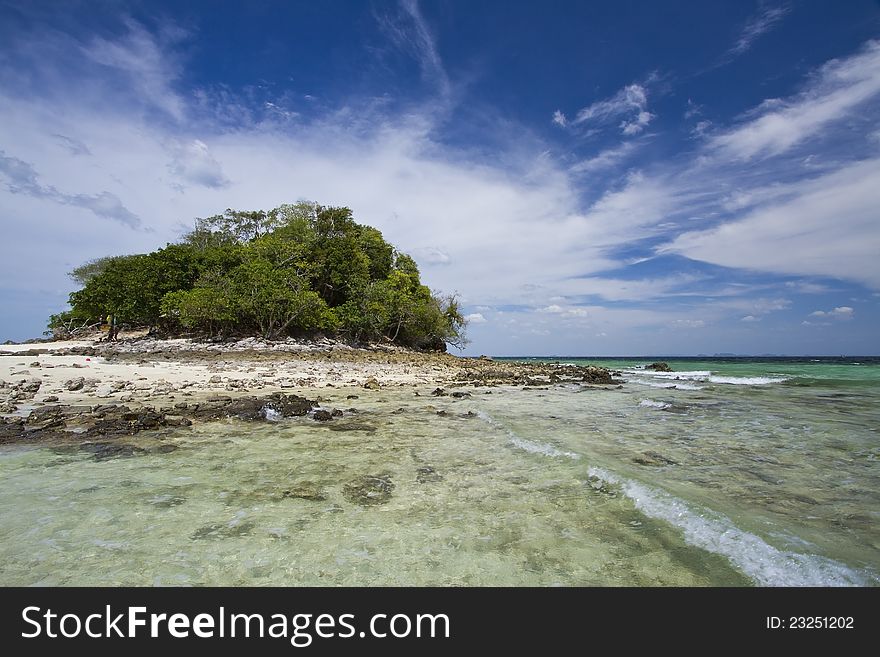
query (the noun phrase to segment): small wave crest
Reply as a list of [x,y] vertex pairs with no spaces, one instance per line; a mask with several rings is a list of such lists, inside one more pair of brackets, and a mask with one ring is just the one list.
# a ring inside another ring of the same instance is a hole
[[710,376],[708,379],[709,382],[717,384],[740,385],[766,385],[784,382],[789,379],[786,377],[741,377],[719,376]]
[[647,399],[642,399],[639,404],[640,407],[653,408],[662,410],[670,408],[672,404],[663,402]]
[[281,413],[274,409],[266,405],[262,410],[264,416],[266,420],[272,422],[276,422],[281,421],[282,417]]
[[726,517],[707,510],[695,510],[682,500],[662,491],[617,476],[600,468],[590,467],[587,474],[609,484],[619,486],[624,495],[632,501],[637,509],[647,516],[665,521],[682,530],[688,544],[725,557],[736,567],[761,586],[863,586],[876,583],[876,578],[866,573],[854,570],[839,562],[821,556],[782,551],[768,544],[759,537],[738,528]]
[[675,389],[693,391],[702,390],[703,387],[688,383],[674,381],[668,382],[663,382],[649,381],[641,379],[631,379],[627,382],[656,388],[669,389]]
[[575,460],[581,458],[578,454],[571,452],[560,450],[547,443],[532,441],[521,437],[499,423],[487,413],[483,411],[477,411],[476,413],[479,418],[492,426],[499,428],[507,434],[511,444],[518,448],[528,452],[541,454],[552,457],[566,457]]
[[680,389],[702,389],[683,382],[687,381],[701,383],[707,383],[731,385],[766,385],[780,383],[790,379],[786,376],[725,376],[714,374],[710,371],[653,372],[649,370],[627,370],[627,373],[637,375],[641,377],[647,376],[651,378],[647,380],[640,378],[632,381],[644,385],[659,387],[669,387],[673,384]]

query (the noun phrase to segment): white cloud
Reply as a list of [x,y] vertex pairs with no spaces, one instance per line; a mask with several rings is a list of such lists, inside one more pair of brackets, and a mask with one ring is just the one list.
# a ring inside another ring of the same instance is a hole
[[[165,48],[167,39],[160,39],[148,32],[139,23],[129,20],[127,24],[128,32],[123,38],[113,41],[97,37],[83,48],[84,55],[98,64],[117,71],[126,77],[142,101],[163,111],[178,121],[184,119],[185,105],[183,99],[173,90],[173,84],[179,76],[180,70],[173,59],[168,57]],[[177,30],[165,30],[165,36],[181,37],[181,33]]]
[[169,167],[170,172],[176,177],[175,187],[179,189],[183,186],[181,181],[210,188],[221,188],[226,187],[231,183],[224,174],[221,165],[210,152],[208,146],[202,141],[197,138],[186,143],[177,143],[172,148],[173,157]]
[[638,149],[639,141],[627,141],[616,147],[606,149],[591,158],[583,160],[572,166],[569,170],[573,173],[594,173],[600,171],[609,169],[618,165],[625,160]]
[[647,93],[645,87],[640,84],[634,83],[624,87],[613,96],[596,102],[579,110],[573,123],[577,125],[589,122],[603,123],[618,117],[624,117],[619,126],[624,135],[638,134],[649,124],[654,117],[647,109]]
[[410,254],[420,263],[424,265],[446,265],[451,264],[452,260],[449,254],[443,250],[437,247],[418,247],[410,250]]
[[694,127],[691,132],[695,137],[701,138],[705,136],[712,127],[712,122],[707,120],[703,120],[698,122]]
[[814,283],[807,281],[785,281],[785,287],[796,291],[797,292],[805,294],[817,294],[829,292],[831,288],[823,284]]
[[787,5],[773,7],[764,7],[746,23],[737,41],[730,51],[730,55],[739,55],[750,49],[756,39],[770,30],[779,22],[791,11],[791,7]]
[[465,316],[465,320],[469,323],[473,324],[486,323],[487,320],[482,313],[473,313]]
[[742,317],[740,321],[745,322],[758,322],[762,320],[760,318],[753,315],[748,315],[743,317]]
[[700,319],[696,320],[688,319],[677,319],[672,322],[673,327],[690,328],[702,328],[706,325],[704,320]]
[[132,228],[138,228],[141,224],[141,219],[125,207],[119,197],[107,191],[92,193],[68,193],[58,190],[55,186],[42,184],[36,171],[32,165],[18,158],[5,156],[4,151],[0,150],[0,173],[7,181],[6,188],[10,193],[23,195],[64,206],[71,206],[86,209],[99,217],[113,220]]
[[451,85],[438,50],[435,39],[427,23],[421,13],[417,0],[398,0],[400,11],[396,17],[385,16],[380,19],[380,26],[398,48],[415,59],[420,67],[423,79],[434,85],[441,96],[448,96],[451,92]]
[[841,306],[829,311],[824,311],[818,310],[810,313],[810,317],[829,318],[843,320],[848,320],[854,318],[854,309],[851,307],[845,306]]
[[819,275],[856,281],[880,289],[880,224],[877,220],[876,208],[880,206],[880,159],[851,164],[833,172],[793,184],[787,191],[795,193],[790,198],[756,208],[740,218],[707,230],[685,232],[660,249],[661,252],[674,253],[728,267],[747,268],[784,274]]
[[880,93],[880,42],[871,40],[859,54],[842,60],[832,60],[823,67],[807,90],[789,100],[766,103],[756,118],[751,118],[742,124],[713,138],[709,145],[723,156],[744,160],[780,154],[818,134],[825,126],[840,119]]
[[568,122],[566,117],[564,113],[559,110],[555,110],[553,114],[552,119],[553,123],[561,127],[566,127]]
[[693,102],[693,100],[689,98],[687,101],[686,107],[684,115],[684,119],[689,119],[698,116],[702,113],[703,106]]

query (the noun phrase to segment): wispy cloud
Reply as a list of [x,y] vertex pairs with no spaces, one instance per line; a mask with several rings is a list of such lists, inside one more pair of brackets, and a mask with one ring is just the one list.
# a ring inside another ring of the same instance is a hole
[[58,144],[67,150],[71,155],[90,155],[92,154],[87,145],[82,142],[60,134],[52,134],[51,136],[55,138]]
[[791,6],[786,4],[778,6],[764,6],[746,22],[738,39],[729,52],[729,56],[738,56],[749,50],[757,39],[774,28],[791,10]]
[[184,119],[185,103],[172,86],[179,76],[180,70],[175,59],[169,56],[167,50],[169,43],[181,38],[184,34],[178,29],[166,30],[158,35],[149,32],[139,23],[133,20],[126,20],[127,34],[120,39],[112,40],[96,37],[83,48],[84,54],[93,61],[126,77],[145,105],[152,105],[178,121]]
[[710,148],[720,151],[723,156],[744,160],[781,154],[817,135],[822,129],[856,111],[866,102],[880,94],[880,41],[870,41],[857,56],[832,61],[822,67],[807,90],[789,99],[777,99],[763,104],[756,116],[749,116],[745,122],[714,137],[709,143]]
[[624,87],[612,96],[595,102],[579,110],[573,120],[568,120],[560,110],[556,110],[553,115],[553,122],[562,127],[569,125],[579,125],[593,123],[600,125],[619,121],[617,126],[624,135],[630,136],[642,132],[655,117],[648,109],[647,89],[643,84],[633,83]]
[[635,141],[626,141],[618,146],[604,150],[592,157],[582,160],[570,167],[570,171],[575,174],[584,173],[593,173],[609,169],[619,165],[633,154],[639,147],[639,142]]
[[396,16],[379,16],[379,23],[384,32],[399,49],[415,59],[419,65],[423,78],[436,87],[441,96],[448,96],[451,91],[451,85],[436,44],[436,40],[422,14],[417,0],[399,0],[398,5],[400,10]]
[[880,206],[880,159],[851,164],[833,172],[793,184],[796,194],[790,198],[759,207],[712,229],[684,232],[659,250],[730,267],[747,268],[783,274],[818,275],[858,281],[876,289],[880,288],[880,267],[877,263],[877,255],[880,251],[880,231],[876,217],[876,208]]
[[93,194],[72,194],[61,192],[53,186],[40,184],[37,172],[31,164],[17,158],[8,156],[0,149],[0,172],[7,180],[6,189],[14,194],[20,194],[61,204],[85,209],[100,217],[113,220],[132,228],[138,228],[141,224],[140,218],[127,209],[116,195],[106,191]]

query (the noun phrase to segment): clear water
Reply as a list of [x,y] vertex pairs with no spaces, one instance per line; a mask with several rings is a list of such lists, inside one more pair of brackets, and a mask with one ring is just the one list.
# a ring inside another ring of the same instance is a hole
[[[431,397],[428,389],[334,390],[325,405],[359,410],[327,425],[303,418],[253,424],[229,421],[152,435],[179,447],[178,451],[97,460],[89,454],[19,446],[0,449],[0,584],[101,585],[877,585],[880,575],[880,440],[880,360],[668,361],[677,372],[669,376],[637,369],[648,360],[590,361],[620,369],[628,383],[621,389],[588,389],[567,385],[538,390],[474,388],[470,398]],[[368,475],[386,475],[395,485],[386,503],[364,506],[347,494],[346,486]],[[324,500],[293,498],[284,493],[305,485],[323,494]]]

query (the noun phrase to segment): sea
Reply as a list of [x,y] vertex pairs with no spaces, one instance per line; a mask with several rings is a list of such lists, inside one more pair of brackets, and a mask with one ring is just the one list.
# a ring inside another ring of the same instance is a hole
[[469,397],[433,396],[431,386],[320,390],[321,406],[344,411],[330,423],[300,417],[249,423],[232,420],[164,430],[157,438],[178,449],[105,457],[94,452],[19,445],[0,447],[0,585],[508,586],[877,586],[880,572],[880,358],[669,358],[670,373],[645,369],[655,358],[548,358],[519,360],[602,365],[617,372],[622,386],[468,387]]

